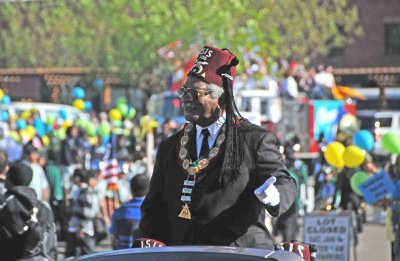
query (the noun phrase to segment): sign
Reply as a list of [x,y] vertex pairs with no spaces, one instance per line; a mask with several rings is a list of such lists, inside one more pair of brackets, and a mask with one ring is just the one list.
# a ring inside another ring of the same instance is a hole
[[359,188],[367,204],[372,204],[381,199],[385,197],[386,195],[395,191],[395,187],[392,181],[388,175],[385,171],[378,172],[380,173],[374,175],[370,178],[359,184]]
[[351,214],[346,212],[341,213],[327,212],[323,212],[304,216],[304,242],[308,244],[315,244],[317,247],[317,253],[316,260],[321,261],[338,261],[349,260],[350,254],[349,250],[350,242],[351,220]]

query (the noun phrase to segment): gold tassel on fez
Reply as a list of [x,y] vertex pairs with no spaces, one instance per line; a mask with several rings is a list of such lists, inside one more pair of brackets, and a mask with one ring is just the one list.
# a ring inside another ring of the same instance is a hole
[[188,204],[187,203],[183,206],[182,210],[178,216],[179,217],[186,219],[191,219],[191,215]]

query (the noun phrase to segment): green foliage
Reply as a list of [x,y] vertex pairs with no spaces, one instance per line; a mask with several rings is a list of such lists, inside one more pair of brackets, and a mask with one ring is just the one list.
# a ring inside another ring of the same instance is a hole
[[270,59],[294,56],[306,62],[320,54],[326,54],[332,47],[340,47],[351,41],[352,37],[360,35],[362,31],[357,23],[358,17],[357,8],[348,6],[347,0],[310,0],[306,1],[290,0],[251,0],[247,1],[227,0],[210,0],[196,1],[174,0],[157,1],[153,0],[84,0],[12,1],[3,0],[0,4],[0,67],[83,67],[102,68],[108,70],[117,70],[123,74],[150,72],[164,61],[157,55],[157,49],[173,41],[181,40],[183,50],[188,50],[191,43],[208,44],[229,48],[237,54],[242,49],[250,50],[257,46],[263,57]]

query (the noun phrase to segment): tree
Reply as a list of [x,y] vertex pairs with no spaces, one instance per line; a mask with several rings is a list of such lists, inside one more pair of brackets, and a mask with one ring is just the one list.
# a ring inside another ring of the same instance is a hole
[[157,49],[177,39],[182,42],[182,50],[188,50],[191,43],[212,44],[229,48],[234,52],[240,54],[242,49],[252,49],[257,46],[263,57],[274,59],[282,57],[287,58],[294,56],[307,63],[317,55],[326,54],[332,47],[340,47],[351,41],[352,37],[360,35],[362,31],[357,23],[358,19],[357,7],[348,5],[348,0],[311,0],[307,1],[287,0],[251,0],[247,1],[225,0],[205,0],[201,1],[167,0],[163,1],[149,0],[80,0],[75,1],[61,0],[20,1],[1,0],[0,5],[0,67],[90,67],[96,69],[101,68],[107,71],[117,71],[128,80],[132,76],[167,68],[157,54]]

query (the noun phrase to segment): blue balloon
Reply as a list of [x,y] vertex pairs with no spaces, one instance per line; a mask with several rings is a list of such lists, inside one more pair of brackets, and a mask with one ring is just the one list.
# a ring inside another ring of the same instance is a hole
[[371,151],[374,147],[374,138],[371,132],[367,130],[360,130],[353,135],[353,144],[359,147],[364,150],[369,151]]
[[44,136],[45,134],[45,126],[42,120],[38,117],[36,118],[35,118],[34,122],[34,126],[36,130],[36,134],[40,137]]
[[1,121],[8,121],[9,119],[9,115],[7,111],[2,111],[1,114]]
[[99,79],[95,79],[93,83],[93,87],[94,87],[101,90],[102,88],[103,90],[104,84],[103,80]]
[[51,125],[46,125],[46,128],[45,128],[48,133],[51,133],[53,130],[53,126]]
[[85,110],[86,112],[90,112],[91,111],[93,107],[91,101],[87,101],[83,102],[85,103]]
[[19,130],[24,129],[28,126],[27,125],[26,121],[22,119],[18,119],[16,123],[16,125]]
[[9,105],[11,103],[11,99],[9,95],[4,95],[2,100],[1,103],[7,105]]
[[72,91],[72,97],[75,99],[84,99],[85,95],[85,92],[83,88],[81,87],[74,87]]
[[104,137],[103,135],[103,145],[105,146],[109,143],[110,139],[110,136],[109,135],[105,135]]
[[63,108],[61,109],[60,109],[59,113],[60,117],[64,120],[67,120],[68,118],[69,113],[68,113],[67,109]]

